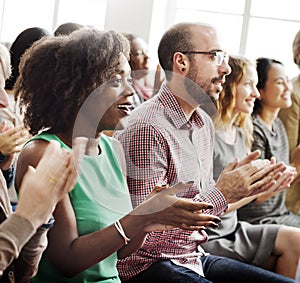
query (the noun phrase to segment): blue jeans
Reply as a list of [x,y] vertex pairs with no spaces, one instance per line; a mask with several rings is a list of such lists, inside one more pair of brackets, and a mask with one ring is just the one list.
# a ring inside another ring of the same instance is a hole
[[213,283],[256,283],[294,283],[294,280],[258,267],[227,258],[209,255],[202,258],[202,261],[205,278],[201,276],[193,271],[181,266],[177,266],[169,260],[165,260],[153,263],[150,267],[137,275],[125,283]]

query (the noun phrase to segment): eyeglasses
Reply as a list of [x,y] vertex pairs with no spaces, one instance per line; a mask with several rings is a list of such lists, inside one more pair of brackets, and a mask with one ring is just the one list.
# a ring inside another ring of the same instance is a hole
[[214,56],[214,58],[216,66],[221,66],[224,61],[228,64],[229,57],[227,53],[225,51],[219,50],[215,50],[217,51],[211,50],[213,51],[180,51],[181,53],[186,54],[203,54],[210,55]]

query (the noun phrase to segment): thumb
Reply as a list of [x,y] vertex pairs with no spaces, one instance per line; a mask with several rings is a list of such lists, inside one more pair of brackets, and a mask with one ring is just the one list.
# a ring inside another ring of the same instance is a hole
[[185,189],[191,187],[194,183],[194,181],[190,181],[185,183],[181,182],[180,182],[173,186],[168,190],[165,191],[169,193],[169,194],[173,194],[175,195],[180,192],[181,192]]
[[1,131],[5,128],[6,124],[6,121],[4,120],[2,120],[0,124],[0,131]]

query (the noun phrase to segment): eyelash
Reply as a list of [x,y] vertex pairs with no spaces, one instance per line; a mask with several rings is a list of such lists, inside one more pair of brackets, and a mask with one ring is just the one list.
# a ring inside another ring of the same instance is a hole
[[[117,86],[121,84],[122,83],[122,79],[120,78],[115,78],[110,80],[110,84],[113,85]],[[127,78],[127,82],[129,85],[133,85],[133,78]]]

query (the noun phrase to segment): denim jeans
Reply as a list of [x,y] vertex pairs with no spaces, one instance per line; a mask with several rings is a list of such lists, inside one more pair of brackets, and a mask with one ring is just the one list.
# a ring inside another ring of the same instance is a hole
[[165,260],[153,263],[150,267],[137,275],[125,283],[213,283],[267,283],[294,283],[295,281],[291,279],[258,267],[227,258],[209,255],[202,258],[202,261],[205,278],[201,276],[193,271],[181,266],[176,265],[169,260]]

